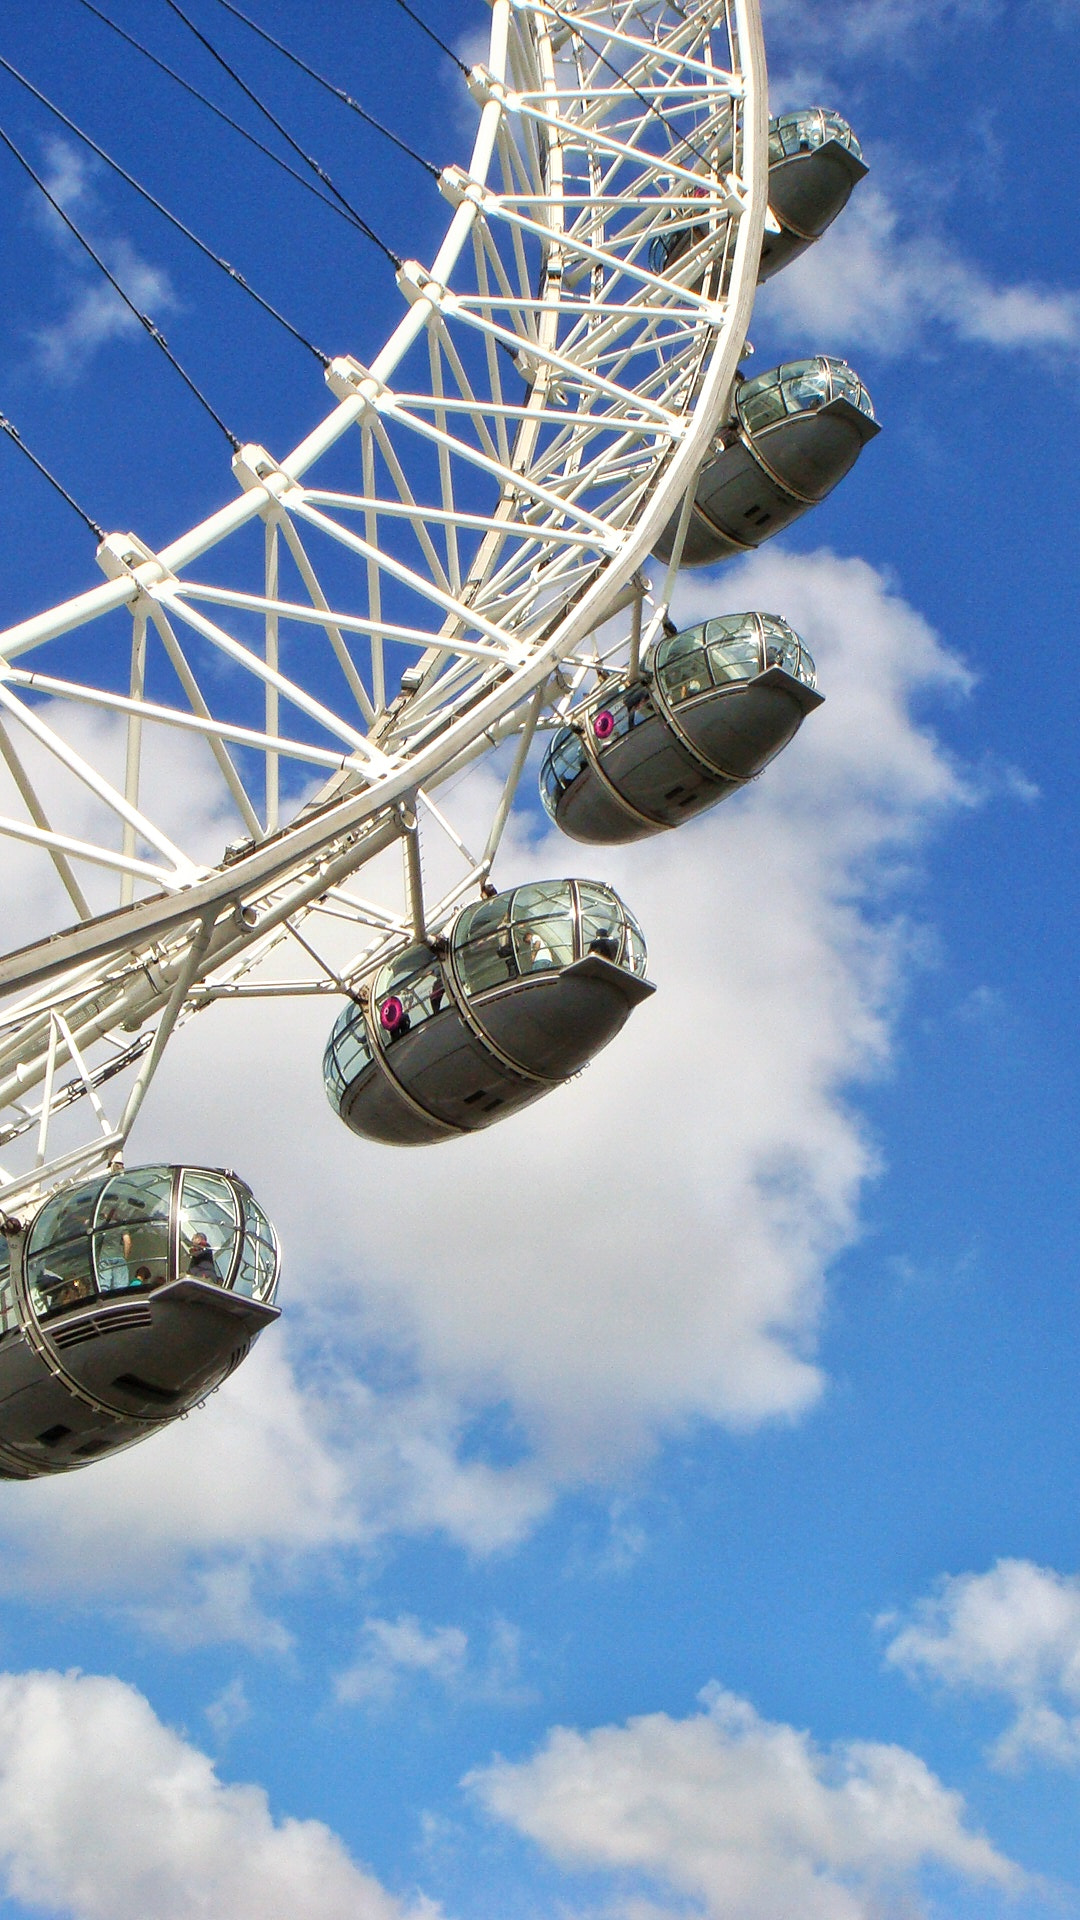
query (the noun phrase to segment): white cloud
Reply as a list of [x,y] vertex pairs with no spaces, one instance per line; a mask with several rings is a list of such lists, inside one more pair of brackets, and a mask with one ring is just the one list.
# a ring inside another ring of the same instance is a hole
[[801,0],[771,0],[768,19],[770,42],[784,50],[806,48],[826,50],[836,58],[846,58],[873,50],[890,52],[906,61],[914,57],[912,35],[953,31],[966,25],[989,25],[1001,15],[1003,0],[820,0],[811,8]]
[[750,1704],[718,1688],[709,1688],[704,1711],[682,1721],[659,1713],[582,1733],[559,1727],[535,1756],[517,1765],[501,1760],[468,1779],[490,1813],[527,1836],[563,1865],[617,1875],[621,1913],[656,1911],[633,1897],[654,1888],[717,1920],[776,1920],[777,1914],[798,1914],[801,1920],[877,1920],[902,1895],[904,1913],[918,1911],[918,1881],[922,1869],[942,1869],[961,1880],[1015,1891],[1024,1879],[1019,1870],[967,1824],[962,1797],[946,1788],[915,1754],[896,1746],[852,1740],[822,1751],[804,1731],[761,1719]]
[[[1080,1767],[1080,1576],[1066,1576],[1023,1560],[1000,1560],[988,1573],[943,1577],[933,1595],[917,1603],[910,1621],[889,1641],[887,1659],[913,1677],[926,1677],[957,1690],[1002,1696],[1016,1716],[991,1751],[996,1764],[1008,1767],[1033,1759],[1069,1767]],[[887,1616],[880,1624],[892,1628],[896,1619]]]
[[218,1742],[224,1744],[239,1727],[247,1722],[251,1714],[251,1709],[243,1679],[236,1675],[205,1708],[204,1714]]
[[1000,285],[931,233],[907,230],[895,205],[871,180],[860,187],[842,216],[817,245],[768,283],[759,298],[756,322],[822,351],[848,351],[865,347],[878,354],[898,354],[921,342],[936,348],[942,328],[960,342],[1059,360],[1080,342],[1080,292],[1026,284]]
[[[55,211],[43,202],[39,210],[43,229],[69,266],[67,308],[61,319],[32,333],[40,368],[49,377],[60,382],[74,379],[98,350],[112,340],[143,334],[141,322],[99,271]],[[127,237],[107,231],[106,216],[92,183],[98,169],[62,139],[52,139],[46,145],[47,166],[43,177],[50,192],[88,239],[135,306],[158,322],[179,306],[168,272],[143,260]]]
[[371,1616],[364,1621],[360,1653],[354,1663],[335,1677],[334,1690],[339,1702],[385,1704],[410,1680],[424,1679],[450,1691],[506,1706],[521,1705],[534,1697],[520,1682],[522,1633],[501,1616],[493,1620],[484,1645],[473,1644],[464,1630],[455,1626],[425,1627],[414,1615],[400,1615],[395,1621]]
[[[819,0],[811,7],[802,0],[770,0],[767,21],[770,51],[807,48],[843,59],[873,51],[888,54],[913,65],[920,57],[929,37],[994,26],[1007,16],[1004,0]],[[1077,22],[1077,0],[1027,0],[1014,11],[1032,20],[1047,17],[1053,26],[1066,29]]]
[[363,1556],[390,1530],[425,1531],[440,1527],[475,1550],[490,1551],[517,1539],[549,1502],[550,1494],[529,1471],[500,1477],[483,1463],[457,1460],[460,1414],[432,1395],[376,1393],[353,1380],[319,1373],[310,1363],[299,1381],[280,1333],[273,1332],[205,1408],[93,1471],[19,1486],[0,1483],[0,1536],[5,1541],[0,1590],[80,1595],[94,1606],[109,1598],[175,1645],[192,1646],[217,1638],[277,1656],[289,1650],[290,1634],[258,1601],[258,1577],[271,1568],[276,1586],[289,1586],[301,1564],[318,1565],[326,1555]]
[[224,1642],[241,1645],[258,1654],[284,1655],[290,1651],[295,1640],[281,1622],[266,1615],[255,1596],[253,1565],[243,1559],[222,1561],[193,1571],[177,1590],[170,1585],[168,1594],[132,1609],[140,1623],[179,1649]]
[[468,1637],[459,1627],[447,1626],[425,1629],[415,1616],[401,1616],[395,1621],[370,1616],[364,1623],[364,1649],[357,1661],[335,1679],[335,1692],[340,1701],[353,1702],[390,1699],[401,1676],[421,1674],[446,1686],[460,1679],[468,1653]]
[[[858,1234],[860,1192],[878,1162],[851,1096],[862,1080],[885,1071],[913,948],[902,897],[930,829],[968,799],[963,782],[912,706],[963,692],[967,675],[887,582],[862,562],[775,552],[680,588],[679,617],[754,605],[785,611],[816,652],[827,703],[763,780],[709,819],[635,850],[580,850],[522,816],[507,838],[497,872],[502,885],[536,872],[592,872],[617,884],[645,923],[659,993],[581,1079],[499,1129],[449,1146],[401,1153],[355,1141],[328,1110],[318,1071],[332,1003],[252,1003],[202,1016],[177,1035],[143,1112],[131,1159],[236,1165],[272,1209],[284,1239],[283,1322],[201,1413],[126,1455],[68,1479],[0,1490],[5,1584],[117,1594],[175,1639],[226,1630],[243,1643],[285,1646],[262,1591],[331,1556],[364,1554],[387,1533],[439,1529],[473,1550],[494,1551],[522,1537],[567,1484],[621,1484],[658,1441],[700,1419],[738,1429],[802,1414],[824,1388],[814,1349],[829,1261]],[[458,824],[479,824],[497,783],[482,771],[458,795]]]
[[[273,1817],[261,1787],[223,1784],[206,1756],[159,1720],[142,1694],[115,1678],[43,1672],[0,1675],[0,1882],[7,1897],[77,1920],[197,1920],[211,1913],[233,1920],[404,1920],[405,1909],[351,1859],[342,1843],[322,1822]],[[423,1901],[410,1912],[432,1916],[436,1911]]]

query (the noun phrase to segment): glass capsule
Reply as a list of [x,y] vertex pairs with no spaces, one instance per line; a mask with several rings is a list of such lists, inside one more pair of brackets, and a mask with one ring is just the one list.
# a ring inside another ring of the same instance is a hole
[[598,882],[563,879],[529,883],[475,902],[461,909],[446,936],[434,945],[414,944],[385,965],[337,1018],[324,1058],[324,1081],[330,1103],[353,1132],[390,1144],[423,1144],[482,1129],[537,1099],[580,1070],[621,1029],[634,1005],[651,994],[643,935],[615,891]]
[[662,639],[643,661],[639,680],[612,679],[550,741],[540,772],[540,793],[550,817],[572,838],[592,843],[630,842],[677,825],[718,803],[758,774],[790,742],[806,714],[820,703],[813,660],[796,633],[778,616],[750,612],[713,619]]

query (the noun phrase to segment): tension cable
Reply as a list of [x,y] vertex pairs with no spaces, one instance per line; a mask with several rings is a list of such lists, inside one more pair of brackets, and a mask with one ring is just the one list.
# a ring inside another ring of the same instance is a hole
[[300,69],[421,166],[436,179],[440,178],[439,170],[391,129],[387,127],[344,90],[338,87],[260,25],[229,0],[219,0],[219,4]]
[[57,478],[29,447],[12,421],[0,412],[0,429],[19,449],[46,480],[74,511],[100,542],[106,538],[104,530],[85,511]]
[[133,301],[90,241],[75,223],[29,161],[0,126],[0,139],[31,178],[68,229],[98,268],[137,321],[160,349],[193,395],[225,436],[234,452],[239,452],[241,444],[176,357],[153,319]]
[[335,200],[326,194],[305,174],[293,167],[280,155],[267,145],[124,29],[90,0],[77,0],[81,5],[186,92],[209,110],[339,217],[356,228],[358,224],[354,216]]
[[396,0],[399,6],[441,51],[448,56],[467,78],[470,70],[454,51],[413,9],[405,0]]
[[[241,272],[216,253],[104,149],[10,63],[0,55],[0,65],[56,117],[67,128],[199,250],[207,258],[253,299],[259,307],[278,323],[326,368],[330,363],[329,358],[267,300],[254,289]],[[23,165],[32,172],[27,161]]]
[[363,218],[349,200],[338,188],[324,168],[296,141],[280,121],[187,15],[176,0],[164,0],[166,4],[189,29],[255,106],[272,124],[295,152],[346,209],[363,232],[383,253],[397,272],[403,264],[401,258]]

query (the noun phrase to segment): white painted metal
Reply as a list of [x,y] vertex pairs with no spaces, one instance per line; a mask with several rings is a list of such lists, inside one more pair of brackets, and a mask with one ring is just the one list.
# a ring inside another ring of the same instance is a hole
[[[13,1166],[0,1177],[0,1206],[12,1213],[48,1186],[117,1160],[174,1027],[218,999],[341,991],[423,929],[434,934],[467,892],[487,883],[536,728],[554,723],[592,676],[639,654],[662,625],[675,562],[654,592],[641,572],[654,542],[690,492],[728,405],[752,307],[767,200],[767,103],[757,0],[493,0],[490,56],[469,80],[481,116],[470,164],[441,176],[452,219],[431,269],[409,261],[398,275],[406,311],[371,367],[341,355],[326,375],[337,404],[285,460],[248,446],[233,461],[239,496],[157,554],[132,535],[111,535],[98,550],[105,583],[0,635],[0,753],[27,818],[0,818],[4,844],[40,850],[41,874],[21,890],[52,921],[0,962],[0,1143]],[[183,847],[183,807],[153,818],[153,769],[164,743],[189,755],[175,764],[202,831],[229,806],[235,842],[212,858]],[[451,782],[514,735],[479,858],[449,815]],[[405,900],[363,900],[346,883],[402,838]],[[651,244],[671,218],[690,216],[706,233],[667,274],[650,263]],[[465,868],[438,894],[424,871],[427,829]],[[79,629],[98,669],[75,681],[64,637]],[[350,924],[365,941],[346,961],[324,956],[325,939]],[[110,1123],[100,1090],[115,1078],[123,1117]],[[598,645],[598,630],[629,608],[630,629]],[[307,765],[330,777],[310,794],[290,770]],[[279,969],[301,951],[313,965],[298,978]]]

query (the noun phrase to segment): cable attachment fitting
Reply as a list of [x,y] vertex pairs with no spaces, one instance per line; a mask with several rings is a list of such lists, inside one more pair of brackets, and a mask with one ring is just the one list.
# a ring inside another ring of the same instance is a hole
[[105,537],[98,547],[96,557],[100,569],[109,579],[132,578],[143,591],[175,580],[175,575],[145,543],[132,533],[114,533]]
[[375,405],[380,397],[387,391],[386,384],[369,370],[363,363],[351,356],[344,355],[333,358],[327,367],[325,377],[332,393],[340,400],[349,400],[361,397],[370,405]]
[[233,457],[231,464],[238,483],[245,492],[262,488],[273,500],[279,500],[297,484],[278,464],[266,449],[254,443],[246,443]]

